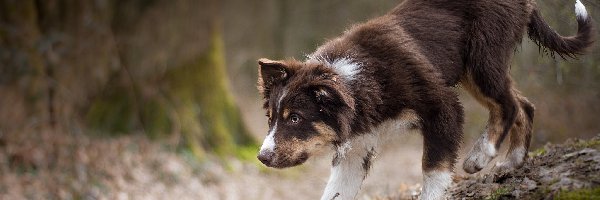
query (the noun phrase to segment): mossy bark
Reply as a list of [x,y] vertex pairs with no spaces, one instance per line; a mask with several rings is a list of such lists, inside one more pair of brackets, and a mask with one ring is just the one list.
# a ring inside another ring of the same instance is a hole
[[[205,52],[192,61],[177,67],[170,68],[159,84],[164,90],[164,96],[157,95],[147,99],[135,99],[142,95],[131,94],[140,91],[126,88],[142,88],[141,81],[128,82],[135,85],[131,87],[118,86],[124,84],[117,81],[109,81],[109,89],[92,103],[86,117],[90,126],[99,130],[112,133],[127,133],[139,128],[152,137],[159,137],[175,130],[181,133],[185,144],[194,155],[201,159],[205,157],[207,151],[216,153],[220,156],[237,155],[249,146],[257,146],[255,141],[245,126],[236,103],[230,93],[226,72],[222,34],[215,28],[209,39],[210,43]],[[127,75],[121,74],[121,78]]]
[[[228,81],[225,70],[223,40],[219,31],[215,30],[210,38],[210,44],[205,54],[200,56],[193,61],[181,67],[176,68],[168,73],[169,84],[171,95],[175,101],[182,131],[191,148],[195,153],[201,149],[198,145],[202,145],[204,148],[213,149],[218,155],[226,155],[235,153],[238,146],[254,145],[255,143],[245,126],[242,120],[238,109],[229,91]],[[194,143],[199,140],[199,144]]]

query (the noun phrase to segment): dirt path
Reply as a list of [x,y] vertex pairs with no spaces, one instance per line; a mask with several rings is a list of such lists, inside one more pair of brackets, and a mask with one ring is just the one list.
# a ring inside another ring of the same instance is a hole
[[[212,158],[207,162],[199,163],[183,152],[177,152],[172,148],[138,135],[134,135],[111,138],[96,138],[85,135],[74,135],[42,132],[37,134],[4,135],[0,148],[0,199],[153,199],[251,200],[274,199],[319,199],[328,178],[331,155],[314,158],[305,165],[285,170],[268,169],[256,164],[232,159],[225,162],[220,159]],[[374,196],[388,194],[407,185],[414,185],[420,183],[420,135],[405,135],[400,138],[396,146],[388,146],[387,150],[378,154],[377,160],[359,195],[360,199],[368,199]]]

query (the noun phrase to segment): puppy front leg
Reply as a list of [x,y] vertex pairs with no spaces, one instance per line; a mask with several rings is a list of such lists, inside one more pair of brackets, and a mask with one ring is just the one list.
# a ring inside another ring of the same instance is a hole
[[[423,158],[422,162],[423,176],[423,184],[421,200],[440,200],[446,198],[445,194],[452,184],[453,169],[458,155],[463,134],[462,130],[463,114],[462,106],[458,102],[456,96],[452,95],[453,98],[446,98],[444,102],[440,102],[439,109],[433,109],[428,111],[436,114],[422,115],[422,132],[424,141],[423,146]],[[429,107],[435,108],[434,105]]]
[[344,153],[345,150],[337,151],[332,163],[331,174],[321,200],[350,200],[354,199],[360,189],[363,181],[367,175],[369,169],[375,156],[375,146],[358,146],[356,147],[350,147],[349,151]]
[[422,200],[440,200],[445,199],[445,193],[452,183],[453,170],[456,159],[458,156],[458,150],[460,146],[460,129],[453,133],[446,132],[445,130],[452,130],[452,128],[447,128],[447,129],[436,131],[423,131],[424,136],[423,169],[423,185],[421,197]]

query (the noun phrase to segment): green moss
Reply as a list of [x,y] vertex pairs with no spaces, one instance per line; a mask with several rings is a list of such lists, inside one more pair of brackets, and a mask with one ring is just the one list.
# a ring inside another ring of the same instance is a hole
[[558,200],[581,200],[596,199],[600,199],[600,187],[596,187],[598,188],[585,189],[581,189],[569,191],[562,191],[557,194],[555,199]]
[[502,186],[504,187],[499,188],[495,191],[490,194],[491,195],[484,199],[488,200],[497,200],[506,195],[509,194],[512,190],[511,188],[507,186]]
[[132,105],[133,101],[132,97],[123,89],[115,88],[106,92],[98,98],[93,100],[91,105],[86,114],[86,120],[90,128],[113,135],[128,133],[134,128],[134,117]]
[[257,145],[247,145],[249,146],[245,146],[238,148],[237,149],[236,154],[238,158],[249,161],[258,161],[256,158],[257,153],[258,155],[258,150],[261,148]]
[[158,138],[166,136],[170,131],[172,129],[172,125],[171,121],[168,116],[167,110],[164,105],[153,99],[148,102],[143,104],[141,111],[141,118],[146,134],[152,138]]
[[545,148],[543,147],[538,149],[537,149],[532,152],[530,152],[530,156],[533,157],[541,156],[545,154],[547,152]]
[[584,140],[580,141],[574,145],[576,146],[574,147],[581,148],[600,148],[600,139],[591,139],[589,140]]
[[545,199],[548,195],[552,193],[552,190],[547,186],[549,185],[542,185],[537,188],[536,189],[533,193],[526,198],[524,199]]
[[116,135],[132,133],[136,130],[142,130],[151,138],[159,138],[167,135],[173,130],[173,123],[169,116],[168,110],[165,104],[158,101],[158,98],[150,98],[144,101],[137,99],[126,87],[110,84],[107,88],[101,95],[91,101],[89,108],[86,113],[85,118],[87,123],[92,130],[111,135]]

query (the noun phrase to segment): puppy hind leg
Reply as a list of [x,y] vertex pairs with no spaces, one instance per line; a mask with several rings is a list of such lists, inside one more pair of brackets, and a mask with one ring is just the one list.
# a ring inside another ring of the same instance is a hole
[[511,129],[510,136],[510,145],[506,155],[505,160],[496,164],[494,170],[499,171],[508,171],[516,168],[520,168],[524,164],[530,144],[533,126],[534,109],[534,105],[527,100],[527,98],[523,97],[517,89],[513,88],[512,90],[514,95],[519,103],[519,108],[515,122]]
[[[506,76],[500,76],[495,79],[496,82],[492,82],[488,83],[489,80],[481,79],[477,82],[471,79],[465,80],[461,82],[465,89],[489,110],[489,116],[488,123],[483,133],[475,143],[466,158],[463,164],[463,169],[468,173],[474,173],[479,171],[485,167],[496,155],[499,148],[502,142],[514,123],[517,113],[518,108],[517,103],[511,91],[512,80]],[[487,77],[484,74],[479,76]]]

